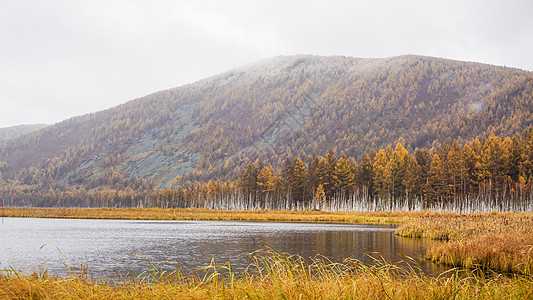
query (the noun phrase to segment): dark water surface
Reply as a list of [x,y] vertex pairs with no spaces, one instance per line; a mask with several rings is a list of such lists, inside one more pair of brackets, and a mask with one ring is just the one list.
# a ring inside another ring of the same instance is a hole
[[[421,258],[430,242],[424,240],[403,238],[394,235],[395,226],[379,225],[351,225],[296,223],[235,222],[221,221],[153,221],[119,220],[45,219],[29,218],[5,218],[4,223],[0,225],[0,271],[10,268],[27,273],[46,269],[51,274],[68,275],[66,264],[73,271],[78,270],[80,265],[87,266],[92,273],[105,277],[128,273],[130,269],[136,275],[151,268],[146,259],[155,264],[168,260],[167,266],[175,266],[177,262],[183,267],[191,270],[208,266],[213,258],[218,265],[229,261],[234,270],[243,269],[249,262],[249,253],[268,246],[276,251],[310,257],[319,254],[334,260],[346,258],[355,258],[369,264],[374,261],[366,255],[377,251],[386,261],[394,263],[405,259],[404,255],[415,258]],[[427,262],[422,259],[419,264],[426,274],[433,275],[442,272],[443,268]]]

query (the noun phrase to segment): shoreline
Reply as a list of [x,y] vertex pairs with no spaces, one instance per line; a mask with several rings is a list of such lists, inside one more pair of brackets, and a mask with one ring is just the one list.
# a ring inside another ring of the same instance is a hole
[[[45,272],[41,274],[21,274],[8,270],[0,270],[0,295],[9,298],[160,298],[175,298],[184,297],[202,299],[255,298],[297,299],[302,298],[358,298],[362,296],[378,299],[391,298],[421,299],[432,298],[528,298],[533,297],[533,213],[486,213],[466,215],[462,214],[427,212],[351,212],[347,213],[307,211],[226,211],[203,209],[115,208],[20,208],[6,207],[4,211],[5,217],[84,219],[173,221],[181,220],[280,222],[397,225],[395,234],[401,237],[434,240],[426,255],[426,259],[455,268],[455,272],[447,272],[435,278],[422,275],[397,265],[389,264],[373,267],[350,261],[334,264],[322,261],[307,265],[300,257],[272,252],[257,258],[254,266],[263,270],[259,278],[256,273],[240,275],[228,271],[229,265],[214,265],[207,277],[197,277],[177,272],[167,272],[156,268],[145,273],[144,277],[125,278],[123,283],[117,285],[100,279],[92,279],[83,274],[74,274],[67,277],[51,277]],[[461,276],[465,272],[472,276]]]
[[178,220],[235,221],[280,222],[338,223],[343,224],[379,223],[392,224],[399,224],[409,216],[414,214],[422,216],[427,212],[359,212],[335,212],[313,211],[271,211],[265,210],[255,211],[233,210],[218,210],[187,208],[50,208],[28,207],[5,207],[3,217],[42,218],[85,219],[112,219],[135,220]]
[[160,208],[47,208],[5,207],[4,217],[38,218],[89,219],[126,220],[159,220],[164,221],[181,220],[272,222],[331,224],[383,224],[396,225],[395,234],[402,237],[427,239],[435,241],[426,253],[426,259],[449,266],[469,269],[477,268],[506,273],[533,275],[533,213],[501,213],[497,212],[470,214],[443,213],[422,211],[418,212],[334,212],[312,211],[239,211],[200,209]]

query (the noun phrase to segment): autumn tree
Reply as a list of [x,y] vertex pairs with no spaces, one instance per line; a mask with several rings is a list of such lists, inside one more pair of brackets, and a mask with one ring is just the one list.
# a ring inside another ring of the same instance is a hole
[[464,176],[464,170],[463,149],[455,139],[451,145],[448,151],[447,156],[445,168],[446,168],[445,175],[448,179],[449,184],[446,188],[447,191],[452,194],[454,198],[460,194],[462,195],[462,191]]
[[306,168],[302,160],[298,157],[293,161],[292,170],[292,176],[290,180],[290,184],[292,193],[292,198],[295,203],[303,203],[306,201],[305,196],[306,190],[305,192],[306,182]]
[[468,193],[473,193],[477,189],[478,185],[478,174],[480,173],[479,168],[480,168],[479,155],[476,154],[471,146],[465,145],[463,149],[464,173],[463,190]]
[[319,184],[317,188],[314,196],[314,200],[318,201],[319,204],[323,204],[325,201],[325,194],[324,189],[322,184]]
[[387,181],[387,168],[389,160],[386,153],[384,149],[380,149],[375,156],[372,169],[373,169],[373,177],[374,189],[376,193],[376,196],[383,200],[389,198],[390,187]]
[[414,156],[414,166],[411,170],[411,173],[408,175],[412,178],[410,182],[410,187],[411,193],[418,196],[421,199],[427,199],[427,177],[428,179],[431,163],[431,156],[427,150],[423,149],[416,149]]
[[356,184],[361,188],[367,191],[368,195],[373,195],[374,191],[373,178],[373,159],[376,155],[374,151],[372,151],[368,154],[364,154],[356,168],[355,177]]
[[523,148],[523,141],[521,135],[518,133],[516,133],[511,140],[511,144],[509,148],[509,165],[508,174],[514,182],[518,181],[522,168],[521,164],[524,153]]
[[509,151],[502,142],[501,138],[494,135],[491,135],[483,146],[481,161],[482,167],[482,179],[489,180],[488,184],[491,192],[491,197],[496,197],[496,195],[501,189],[507,174],[507,168],[509,157]]
[[344,199],[349,196],[353,189],[355,183],[355,179],[350,165],[347,160],[345,155],[342,155],[340,159],[336,163],[333,175],[335,189],[339,198]]
[[275,179],[273,175],[273,170],[271,166],[264,166],[259,173],[257,179],[257,185],[260,203],[263,205],[268,198],[275,190]]
[[391,155],[386,169],[386,173],[387,181],[391,186],[391,190],[392,202],[394,202],[396,198],[404,196],[406,192],[407,171],[410,166],[410,159],[409,154],[406,150],[401,143],[397,143],[395,148]]
[[318,170],[319,184],[320,182],[323,186],[327,199],[331,199],[335,192],[335,182],[333,177],[334,171],[337,161],[337,159],[333,153],[332,149],[330,148],[326,156],[321,158],[319,162]]
[[239,185],[242,190],[246,200],[250,200],[255,201],[257,196],[257,180],[258,172],[256,167],[253,162],[249,162],[247,166],[244,170],[239,180]]
[[319,173],[319,167],[320,161],[317,155],[313,154],[309,159],[309,161],[307,171],[307,177],[306,181],[307,183],[306,190],[306,194],[307,192],[306,198],[309,199],[313,198],[315,196],[314,192],[315,192],[320,182]]
[[443,163],[440,158],[438,154],[434,154],[431,164],[430,169],[428,181],[428,185],[430,197],[429,204],[433,202],[438,200],[443,201],[444,196],[445,184],[445,172]]

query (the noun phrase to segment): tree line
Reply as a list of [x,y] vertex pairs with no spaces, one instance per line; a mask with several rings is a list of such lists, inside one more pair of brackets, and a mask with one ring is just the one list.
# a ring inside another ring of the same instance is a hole
[[279,169],[265,164],[260,160],[248,163],[236,181],[223,183],[214,181],[203,184],[192,185],[182,189],[160,191],[156,199],[156,206],[173,207],[204,207],[225,209],[300,209],[357,210],[412,210],[425,209],[467,212],[499,210],[504,211],[531,211],[533,207],[533,130],[526,130],[523,135],[515,134],[512,138],[493,135],[466,143],[456,140],[429,149],[417,149],[410,154],[400,141],[383,149],[369,151],[358,161],[341,153],[338,157],[332,149],[320,157],[314,154],[309,157],[306,164],[300,157],[287,158]]
[[179,188],[159,189],[149,181],[126,175],[114,167],[82,186],[67,188],[49,182],[48,176],[36,168],[26,169],[17,181],[2,178],[2,172],[6,167],[6,163],[0,163],[0,195],[5,205],[15,206],[162,207],[191,207],[221,209],[239,209],[334,210],[338,211],[415,210],[423,209],[462,212],[497,211],[533,211],[533,129],[528,129],[522,134],[516,134],[512,137],[501,137],[493,135],[466,143],[458,139],[444,144],[435,143],[431,149],[423,148],[410,152],[404,147],[401,139],[394,145],[365,153],[359,160],[331,149],[321,156],[314,154],[304,160],[300,157],[286,158],[279,167],[264,163],[261,159],[249,162],[241,171],[237,180],[223,182],[191,183]]

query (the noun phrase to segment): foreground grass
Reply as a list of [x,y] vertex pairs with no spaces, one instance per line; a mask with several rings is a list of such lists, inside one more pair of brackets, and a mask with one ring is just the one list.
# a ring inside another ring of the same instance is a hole
[[308,259],[297,256],[290,256],[270,251],[254,256],[247,271],[239,275],[232,273],[229,265],[207,267],[205,275],[184,275],[181,271],[169,272],[159,270],[157,266],[143,275],[118,284],[110,284],[89,279],[84,276],[72,276],[68,278],[50,277],[46,275],[37,275],[21,276],[12,271],[0,276],[0,299],[123,299],[141,298],[154,299],[397,299],[531,299],[533,295],[533,278],[529,276],[480,276],[454,271],[437,278],[432,278],[419,274],[415,268],[384,263],[373,266],[367,266],[355,260],[348,260],[341,263],[334,263],[323,258]]

